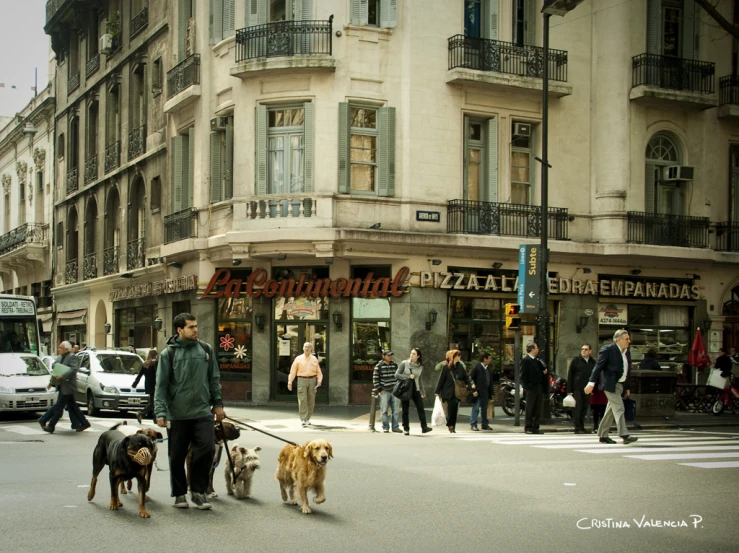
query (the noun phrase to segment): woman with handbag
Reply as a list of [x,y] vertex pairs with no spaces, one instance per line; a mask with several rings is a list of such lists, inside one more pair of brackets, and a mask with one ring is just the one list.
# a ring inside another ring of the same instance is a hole
[[399,380],[409,380],[411,383],[411,388],[410,397],[406,399],[401,399],[402,409],[402,422],[405,435],[409,435],[409,413],[410,401],[412,400],[415,405],[423,434],[433,431],[427,424],[423,401],[426,395],[421,378],[420,379],[423,370],[421,349],[416,348],[412,348],[409,359],[402,361],[395,374],[395,378]]
[[[443,402],[447,404],[447,426],[450,433],[456,433],[456,424],[459,402],[467,396],[468,392],[468,387],[474,390],[475,385],[461,362],[461,352],[457,350],[451,350],[446,353],[444,365],[440,373],[439,379],[436,386],[435,395],[440,397]],[[476,396],[477,392],[475,390],[472,394]]]

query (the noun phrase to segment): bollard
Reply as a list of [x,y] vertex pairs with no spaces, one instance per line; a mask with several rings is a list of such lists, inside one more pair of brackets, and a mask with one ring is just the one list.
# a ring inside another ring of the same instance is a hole
[[375,432],[376,404],[377,396],[373,393],[371,396],[370,412],[369,427],[368,429],[373,432]]

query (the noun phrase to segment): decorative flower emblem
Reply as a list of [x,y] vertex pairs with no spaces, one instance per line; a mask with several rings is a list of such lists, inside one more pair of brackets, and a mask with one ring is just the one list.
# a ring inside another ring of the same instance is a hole
[[230,349],[234,348],[234,338],[229,335],[231,334],[227,334],[223,337],[221,337],[220,342],[220,347],[226,351]]
[[240,345],[235,348],[234,354],[238,359],[242,359],[247,356],[246,355],[247,353],[245,347],[241,345]]

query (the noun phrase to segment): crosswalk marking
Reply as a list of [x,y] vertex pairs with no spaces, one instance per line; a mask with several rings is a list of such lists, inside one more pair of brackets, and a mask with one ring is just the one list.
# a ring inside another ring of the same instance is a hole
[[662,454],[640,455],[627,455],[623,457],[652,461],[657,460],[676,460],[699,459],[734,458],[739,457],[739,452],[723,452],[721,453],[692,453]]
[[739,468],[739,461],[732,461],[730,462],[713,462],[691,463],[679,463],[680,465],[685,466],[700,468],[710,469],[729,468]]
[[[627,449],[576,449],[575,451],[584,453],[597,454],[603,454],[622,453],[627,450],[630,453],[646,453],[653,452],[657,449],[654,447],[646,447],[642,448],[636,447],[630,447]],[[686,451],[712,451],[735,450],[739,450],[739,445],[733,446],[728,445],[724,446],[710,445],[712,446],[688,446],[670,447],[669,451],[681,452]]]
[[[585,445],[592,444],[599,444],[597,437],[594,439],[593,437],[584,439],[563,439],[559,440],[555,439],[541,440],[513,440],[503,439],[495,440],[495,443],[499,443],[505,445],[532,445],[536,446],[557,445],[561,445],[565,447],[570,444],[581,444]],[[694,440],[698,439],[705,440],[717,440],[721,439],[717,437],[705,438],[687,437],[683,436],[667,437],[660,436],[658,437],[639,437],[639,441],[651,442],[662,441],[669,439],[677,441],[682,440]],[[613,444],[604,444],[608,446]]]
[[37,424],[36,428],[24,426],[16,425],[11,426],[3,426],[2,429],[23,435],[37,435],[46,434]]
[[[682,446],[699,445],[707,442],[705,438],[694,438],[694,440],[701,440],[696,442],[680,441],[667,441],[657,440],[650,443],[650,445],[657,446]],[[629,449],[630,446],[621,443],[609,444],[596,443],[589,446],[589,449]],[[573,449],[581,446],[574,446],[570,443],[565,445],[552,445],[532,446],[544,449]],[[737,444],[737,440],[722,440],[717,440],[708,442],[716,445]]]

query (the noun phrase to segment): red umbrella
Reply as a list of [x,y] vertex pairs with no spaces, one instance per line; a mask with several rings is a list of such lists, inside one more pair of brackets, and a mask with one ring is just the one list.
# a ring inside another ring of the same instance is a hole
[[711,363],[708,357],[704,341],[699,327],[695,334],[693,342],[687,359],[687,363],[698,368],[702,368],[709,367]]

